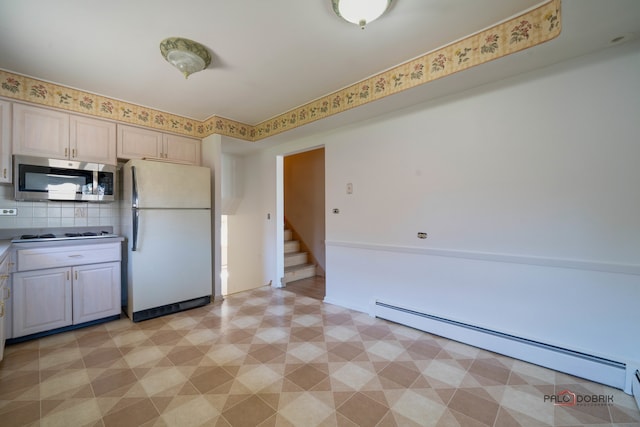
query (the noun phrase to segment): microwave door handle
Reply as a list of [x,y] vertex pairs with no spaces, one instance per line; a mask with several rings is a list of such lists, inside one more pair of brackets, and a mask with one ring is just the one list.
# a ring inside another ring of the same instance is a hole
[[98,189],[99,185],[99,170],[94,170],[92,175],[93,181],[92,185],[91,194],[97,198],[99,193]]
[[136,173],[135,166],[131,166],[132,184],[132,234],[133,232],[132,241],[132,251],[136,251],[137,247],[137,243],[139,224],[138,196],[137,185]]

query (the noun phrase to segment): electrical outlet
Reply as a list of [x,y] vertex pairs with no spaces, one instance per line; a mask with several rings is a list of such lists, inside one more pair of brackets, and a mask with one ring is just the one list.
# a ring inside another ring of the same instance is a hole
[[17,208],[1,208],[0,211],[0,215],[7,216],[16,216],[17,214]]

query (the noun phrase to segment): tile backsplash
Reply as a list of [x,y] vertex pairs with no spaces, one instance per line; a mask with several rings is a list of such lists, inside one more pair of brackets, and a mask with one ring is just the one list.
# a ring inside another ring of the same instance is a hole
[[18,201],[14,200],[12,184],[1,184],[0,189],[0,209],[17,209],[17,215],[13,216],[0,215],[0,228],[31,228],[62,227],[112,226],[115,233],[120,232],[119,202],[105,203],[70,202],[42,202]]

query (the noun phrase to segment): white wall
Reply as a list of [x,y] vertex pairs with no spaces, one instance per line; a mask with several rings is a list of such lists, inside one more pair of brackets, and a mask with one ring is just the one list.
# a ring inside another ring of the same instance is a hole
[[212,213],[211,225],[212,241],[212,266],[213,286],[212,293],[215,299],[222,296],[221,262],[222,256],[221,234],[222,194],[222,155],[221,150],[222,136],[218,135],[212,135],[202,140],[202,165],[211,168]]
[[266,285],[271,281],[275,284],[279,283],[276,272],[275,235],[276,231],[275,196],[276,188],[275,157],[260,154],[244,158],[241,163],[243,174],[241,195],[243,195],[233,214],[227,217],[227,231],[228,235],[227,258],[228,277],[227,282],[227,292],[231,294]]
[[[635,42],[443,99],[263,151],[245,159],[245,196],[228,236],[243,256],[245,289],[275,281],[275,223],[265,221],[265,213],[274,210],[276,156],[314,146],[325,145],[326,179],[327,301],[367,312],[375,299],[382,299],[462,321],[640,366],[640,351],[629,338],[640,335],[640,232],[640,142],[640,43]],[[347,196],[344,184],[353,183],[354,193]],[[427,240],[417,240],[416,232],[428,232]],[[332,208],[340,208],[340,214],[331,214]]]
[[223,215],[230,215],[234,214],[236,209],[242,198],[242,158],[236,155],[225,153],[221,153],[221,164],[221,211]]

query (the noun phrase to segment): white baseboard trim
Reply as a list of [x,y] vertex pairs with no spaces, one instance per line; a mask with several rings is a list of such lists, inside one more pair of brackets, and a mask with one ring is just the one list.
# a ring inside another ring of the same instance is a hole
[[351,310],[360,312],[370,314],[368,308],[369,307],[365,308],[357,306],[346,304],[345,305],[344,301],[333,299],[331,297],[325,296],[323,300],[323,303],[331,304],[334,305],[349,309]]

